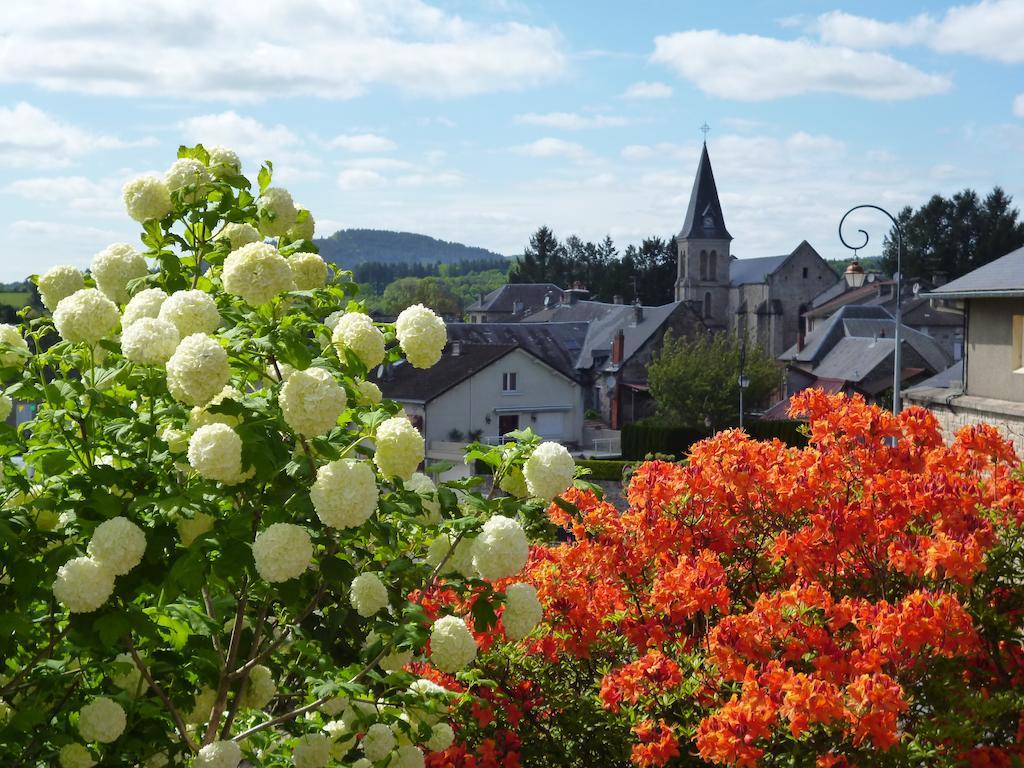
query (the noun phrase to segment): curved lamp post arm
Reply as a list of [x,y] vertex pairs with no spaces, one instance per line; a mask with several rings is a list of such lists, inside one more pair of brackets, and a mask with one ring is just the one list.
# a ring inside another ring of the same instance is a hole
[[897,233],[897,245],[895,283],[895,323],[893,363],[894,371],[893,400],[893,415],[898,415],[901,409],[902,363],[902,340],[901,283],[902,279],[901,268],[901,263],[903,248],[903,232],[898,220],[887,210],[879,206],[871,204],[862,204],[853,207],[844,214],[840,221],[838,229],[839,238],[843,245],[855,252],[867,246],[870,238],[867,232],[863,229],[857,229],[864,241],[858,246],[851,245],[844,236],[843,231],[844,224],[851,213],[864,209],[871,209],[882,213],[890,220]]

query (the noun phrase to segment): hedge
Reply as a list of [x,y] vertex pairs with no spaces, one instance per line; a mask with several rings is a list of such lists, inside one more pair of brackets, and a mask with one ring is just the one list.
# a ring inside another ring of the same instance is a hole
[[[623,425],[621,436],[621,450],[624,459],[639,460],[650,454],[666,454],[681,458],[685,457],[693,444],[708,437],[706,430],[693,427],[665,424],[663,420],[645,419]],[[800,447],[806,445],[807,439],[801,430],[805,422],[794,420],[765,421],[751,420],[743,428],[752,438],[763,440],[777,438],[788,445]]]
[[590,474],[586,476],[586,479],[592,481],[621,481],[623,477],[623,472],[626,467],[631,465],[633,462],[621,460],[576,460],[576,466],[592,470]]

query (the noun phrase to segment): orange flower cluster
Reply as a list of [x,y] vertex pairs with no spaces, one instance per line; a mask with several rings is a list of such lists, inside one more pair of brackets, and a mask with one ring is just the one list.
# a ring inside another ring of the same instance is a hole
[[[1018,751],[1016,704],[993,704],[967,712],[966,700],[1009,701],[1006,692],[1024,693],[1024,655],[1021,650],[1024,587],[1017,570],[1023,561],[1024,486],[1012,446],[991,427],[968,427],[947,447],[930,412],[913,407],[896,417],[859,399],[808,390],[793,397],[793,411],[810,421],[810,445],[804,449],[753,440],[735,429],[693,446],[687,465],[651,461],[637,468],[627,490],[628,510],[620,512],[588,491],[572,490],[565,496],[573,511],[552,504],[549,519],[569,532],[570,542],[534,551],[527,573],[546,608],[545,632],[529,649],[552,664],[565,656],[606,660],[613,668],[594,682],[609,716],[628,717],[635,740],[631,758],[638,766],[663,766],[683,750],[713,764],[755,766],[767,755],[792,754],[823,768],[871,764],[871,753],[927,745],[939,765],[998,765]],[[960,705],[965,711],[950,725],[950,709]]]

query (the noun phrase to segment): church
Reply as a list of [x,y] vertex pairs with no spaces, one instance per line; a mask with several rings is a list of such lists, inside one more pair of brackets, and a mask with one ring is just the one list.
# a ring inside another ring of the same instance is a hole
[[740,259],[730,253],[732,238],[726,226],[706,143],[703,147],[682,230],[675,238],[678,254],[678,265],[675,295],[676,301],[685,301],[701,316],[709,329],[746,333],[773,357],[777,357],[799,341],[802,332],[801,316],[813,299],[840,279],[810,244],[803,240],[791,253],[774,256]]

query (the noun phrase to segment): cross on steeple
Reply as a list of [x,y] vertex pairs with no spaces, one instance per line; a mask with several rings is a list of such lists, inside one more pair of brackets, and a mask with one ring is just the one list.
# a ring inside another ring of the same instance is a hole
[[702,132],[704,139],[704,143],[706,144],[707,135],[710,130],[710,126],[705,122],[700,126],[700,131]]

